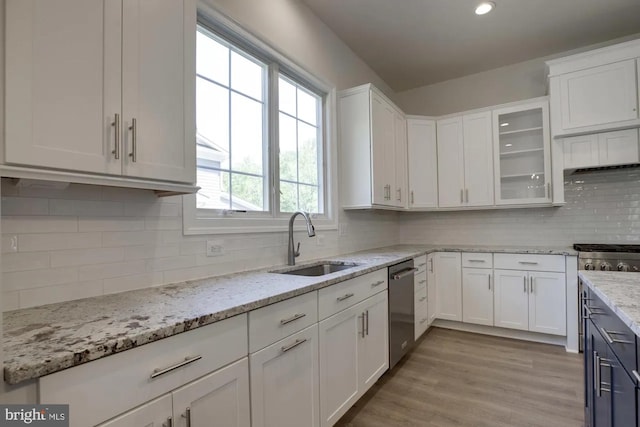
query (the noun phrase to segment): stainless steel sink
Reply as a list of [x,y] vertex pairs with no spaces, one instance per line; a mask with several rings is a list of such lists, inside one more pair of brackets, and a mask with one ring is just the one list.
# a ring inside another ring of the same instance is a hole
[[271,273],[306,276],[320,276],[352,268],[357,266],[360,264],[335,261],[324,261],[319,263],[311,265],[307,265],[296,267],[291,267],[279,270],[271,271]]

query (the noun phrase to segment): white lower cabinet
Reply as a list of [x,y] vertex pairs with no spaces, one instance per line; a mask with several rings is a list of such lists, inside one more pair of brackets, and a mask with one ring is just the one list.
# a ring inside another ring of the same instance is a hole
[[139,426],[168,427],[204,427],[212,425],[212,420],[218,425],[228,427],[251,427],[249,400],[249,373],[247,357],[239,361],[190,383],[172,392],[145,404],[99,426],[102,427],[135,427]]
[[437,291],[435,274],[434,265],[434,254],[429,254],[427,257],[427,304],[428,326],[430,326],[437,317]]
[[321,426],[333,426],[340,418],[368,389],[388,368],[388,299],[387,292],[383,291],[359,303],[324,320],[319,323],[319,333],[320,401]]
[[492,283],[492,269],[470,268],[463,268],[462,279],[462,292],[463,322],[492,326],[494,325],[494,301]]
[[518,270],[501,270],[497,269],[494,271],[495,277],[495,290],[494,294],[495,314],[495,326],[556,335],[566,335],[566,279],[564,273],[554,272],[533,272]]
[[302,426],[315,427],[319,426],[319,385],[318,362],[318,325],[314,325],[257,352],[250,356],[251,378],[251,403],[252,427],[297,427]]
[[461,257],[461,253],[446,252],[434,253],[433,266],[435,276],[436,288],[436,318],[457,321],[462,321],[462,310]]

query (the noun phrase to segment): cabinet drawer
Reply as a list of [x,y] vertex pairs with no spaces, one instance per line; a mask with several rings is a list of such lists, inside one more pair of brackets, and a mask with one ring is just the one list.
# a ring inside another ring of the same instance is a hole
[[427,272],[426,271],[427,261],[427,257],[428,256],[424,255],[419,257],[414,258],[414,267],[417,268],[417,273]]
[[565,257],[562,255],[548,255],[526,254],[500,254],[496,253],[494,256],[494,267],[498,269],[519,270],[536,271],[561,272],[565,272]]
[[320,321],[361,301],[387,288],[388,284],[387,269],[383,269],[324,288],[318,291],[318,313]]
[[[92,426],[120,414],[220,368],[247,355],[247,315],[243,314],[164,339],[40,378],[39,383],[39,401],[51,404],[69,404],[72,426]],[[197,356],[202,358],[173,370],[167,370]],[[167,368],[166,373],[151,378],[152,374]]]
[[253,353],[307,327],[318,321],[318,303],[317,292],[313,291],[306,294],[277,303],[249,312],[249,352]]
[[[427,304],[427,289],[425,288],[418,291],[414,294],[414,304],[415,312],[417,313],[421,310],[426,310]],[[418,316],[416,313],[416,318],[418,318]]]
[[427,283],[427,275],[426,271],[420,272],[422,273],[416,272],[414,275],[414,292],[416,292],[421,289],[426,289]]
[[462,253],[462,267],[483,268],[493,268],[493,253]]
[[585,310],[590,319],[609,345],[629,374],[638,368],[637,364],[636,345],[636,334],[607,306],[600,299],[593,291],[589,290],[588,300],[586,302],[587,309]]

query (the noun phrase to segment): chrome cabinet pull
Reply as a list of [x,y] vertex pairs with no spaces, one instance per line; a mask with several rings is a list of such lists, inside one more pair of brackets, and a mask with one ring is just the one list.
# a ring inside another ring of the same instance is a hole
[[136,162],[137,160],[137,122],[136,118],[133,118],[132,121],[131,125],[128,129],[132,131],[132,144],[131,146],[132,150],[130,154],[129,153],[129,157],[131,157],[132,162]]
[[285,325],[295,321],[302,318],[306,316],[306,314],[304,313],[298,313],[300,314],[296,314],[291,317],[290,318],[281,320],[280,323],[281,325]]
[[112,126],[114,127],[114,139],[115,145],[114,149],[111,154],[113,154],[115,159],[120,159],[120,114],[116,113],[114,117],[114,122],[112,122]]
[[419,269],[413,267],[404,270],[398,273],[393,275],[392,278],[394,280],[399,280],[413,273]]
[[357,316],[361,319],[362,332],[360,333],[362,334],[361,337],[364,338],[365,338],[365,323],[364,314],[363,312],[361,316]]
[[420,298],[419,301],[420,302],[422,302],[426,300],[428,298],[424,296]]
[[424,319],[421,319],[419,323],[422,324],[424,324],[427,320],[427,318],[422,318]]
[[381,280],[371,284],[371,287],[374,288],[385,283],[385,281],[383,280]]
[[635,344],[635,342],[624,340],[620,340],[612,338],[611,335],[625,335],[625,333],[623,332],[609,331],[606,330],[602,327],[599,328],[602,333],[602,334],[608,342],[610,344]]
[[551,182],[547,183],[547,198],[551,198],[551,183],[549,183]]
[[294,343],[290,344],[291,345],[281,347],[281,352],[284,353],[285,353],[302,344],[306,342],[308,340],[305,338],[303,339],[296,339]]
[[466,203],[469,203],[469,190],[467,189],[465,189],[465,193]]
[[527,293],[527,278],[525,275],[523,278],[524,289],[524,293]]
[[410,193],[411,203],[412,204],[416,203],[414,201],[414,192],[413,189]]
[[426,280],[421,280],[420,279],[419,284],[426,284]]
[[536,265],[540,264],[538,262],[526,261],[519,261],[520,264],[527,265]]
[[430,272],[432,272],[432,274],[434,270],[433,267],[433,258],[431,258],[430,260],[429,258],[430,268]]
[[639,385],[640,383],[640,375],[637,370],[632,370],[632,374],[635,380]]
[[342,296],[337,298],[337,301],[343,301],[350,298],[354,296],[354,293],[348,293]]
[[173,418],[169,416],[166,422],[167,423],[163,423],[163,427],[173,427]]
[[583,306],[586,312],[589,317],[593,315],[605,315],[606,313],[605,311],[601,310],[597,307],[591,307],[586,304],[583,305]]
[[150,377],[152,379],[160,376],[187,365],[195,362],[203,358],[199,355],[191,358],[188,357],[184,359],[185,360],[169,367],[162,369],[155,369]]
[[364,314],[365,318],[365,326],[366,334],[368,337],[369,333],[369,313],[367,309]]
[[426,266],[426,262],[424,263],[422,263],[418,264],[418,267],[421,267]]
[[462,188],[460,191],[460,202],[463,203],[464,203],[464,191]]
[[402,201],[402,192],[401,188],[398,188],[397,191],[397,201]]
[[483,263],[487,261],[480,259],[469,259],[468,262]]
[[596,393],[599,393],[598,388],[599,390],[600,378],[600,373],[598,368],[599,366],[599,357],[597,353],[597,351],[593,351],[593,388]]
[[534,292],[534,278],[532,277],[530,277],[530,293],[533,294]]
[[187,407],[185,413],[186,414],[182,414],[182,417],[186,419],[186,427],[191,427],[191,414],[190,407]]
[[488,290],[491,290],[491,274],[488,274]]

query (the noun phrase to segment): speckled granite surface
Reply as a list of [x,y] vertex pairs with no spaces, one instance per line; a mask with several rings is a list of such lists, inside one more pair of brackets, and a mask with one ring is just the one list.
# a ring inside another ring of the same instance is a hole
[[401,245],[348,254],[324,259],[357,263],[356,267],[319,277],[309,277],[269,273],[270,270],[286,271],[286,266],[275,266],[271,268],[85,299],[8,312],[4,314],[4,378],[7,383],[14,384],[94,360],[183,332],[352,278],[426,253],[444,251],[525,253],[575,255],[575,251],[567,248],[528,248],[477,246],[437,246]]
[[638,336],[640,336],[640,274],[633,272],[614,272],[592,271],[579,271],[579,276],[587,286],[593,290],[614,313]]

